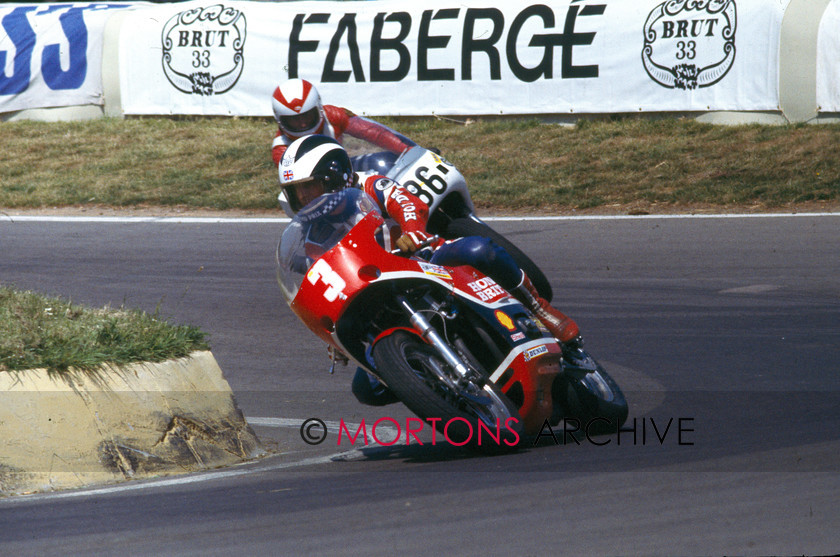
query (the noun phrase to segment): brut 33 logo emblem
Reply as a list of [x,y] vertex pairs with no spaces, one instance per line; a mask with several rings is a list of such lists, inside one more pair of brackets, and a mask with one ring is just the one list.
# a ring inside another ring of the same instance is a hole
[[668,0],[655,8],[649,15],[644,27],[644,45],[642,55],[645,70],[654,81],[665,87],[689,90],[713,85],[721,80],[731,68],[735,57],[735,37],[737,20],[735,0]]
[[182,92],[207,96],[224,93],[233,87],[241,75],[244,65],[243,51],[246,34],[246,22],[244,14],[237,9],[220,5],[213,5],[180,12],[168,20],[162,31],[163,63],[164,73],[172,85]]

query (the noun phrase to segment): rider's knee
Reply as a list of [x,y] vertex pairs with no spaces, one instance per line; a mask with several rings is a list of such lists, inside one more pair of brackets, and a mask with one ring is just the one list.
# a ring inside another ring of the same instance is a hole
[[474,267],[483,273],[491,277],[504,288],[509,289],[514,288],[521,279],[521,272],[518,266],[506,250],[497,244],[490,238],[478,236],[467,236],[459,239],[453,243],[433,261],[444,265],[455,264],[467,264]]
[[484,265],[492,265],[499,257],[498,253],[500,249],[491,239],[485,237],[475,236],[471,236],[462,238],[462,249],[469,259],[474,262],[474,266],[478,267]]

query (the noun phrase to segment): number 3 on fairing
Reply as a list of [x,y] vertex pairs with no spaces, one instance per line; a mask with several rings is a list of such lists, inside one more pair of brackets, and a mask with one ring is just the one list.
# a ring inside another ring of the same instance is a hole
[[313,286],[321,279],[328,287],[323,295],[327,301],[333,302],[340,296],[344,298],[342,291],[346,286],[346,282],[332,269],[328,263],[323,260],[318,259],[307,274],[307,278]]
[[446,175],[450,170],[443,164],[439,164],[431,170],[425,166],[420,166],[415,169],[415,176],[418,181],[411,180],[405,181],[402,185],[430,206],[435,198],[446,191],[447,187]]

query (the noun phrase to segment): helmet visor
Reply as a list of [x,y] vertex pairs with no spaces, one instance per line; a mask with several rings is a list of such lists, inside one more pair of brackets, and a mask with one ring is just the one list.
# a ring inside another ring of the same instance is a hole
[[313,108],[303,113],[289,116],[288,114],[280,117],[280,124],[285,131],[292,132],[303,132],[314,128],[318,122],[320,117],[319,111],[317,107],[313,107]]
[[327,192],[327,189],[322,179],[314,177],[311,177],[291,182],[284,187],[286,194],[291,206],[295,211],[299,210],[313,200]]

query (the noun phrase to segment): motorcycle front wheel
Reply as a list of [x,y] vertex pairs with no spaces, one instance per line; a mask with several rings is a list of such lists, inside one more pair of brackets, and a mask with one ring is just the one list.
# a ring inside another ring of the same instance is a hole
[[445,235],[446,239],[451,239],[468,236],[480,236],[489,238],[508,252],[519,266],[528,276],[542,298],[550,302],[553,295],[551,286],[545,275],[533,261],[523,252],[511,242],[486,224],[468,217],[454,218],[447,226]]
[[415,335],[404,331],[396,331],[377,342],[373,350],[373,357],[379,374],[394,394],[416,415],[437,429],[448,443],[458,446],[467,446],[478,451],[492,454],[514,450],[523,436],[522,420],[514,404],[489,380],[482,386],[472,383],[461,389],[454,389],[439,379],[438,375],[441,371],[455,378],[455,374],[434,348]]

